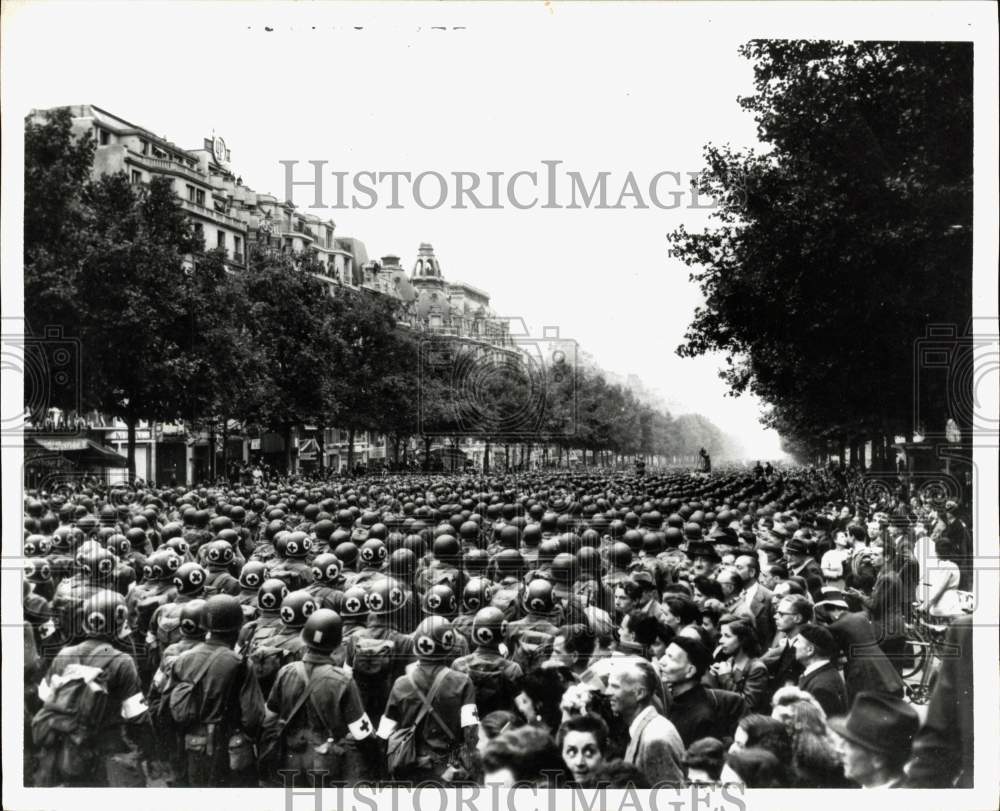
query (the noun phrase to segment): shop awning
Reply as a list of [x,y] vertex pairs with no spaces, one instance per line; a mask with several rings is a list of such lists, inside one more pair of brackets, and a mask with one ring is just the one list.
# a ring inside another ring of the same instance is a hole
[[91,466],[114,467],[127,467],[127,461],[126,457],[89,439],[82,437],[63,437],[48,435],[33,436],[29,435],[26,438],[26,449],[40,450],[59,454],[78,464]]

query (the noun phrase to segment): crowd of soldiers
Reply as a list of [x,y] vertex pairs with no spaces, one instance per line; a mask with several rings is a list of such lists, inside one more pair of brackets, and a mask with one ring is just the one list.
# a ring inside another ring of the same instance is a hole
[[25,779],[29,785],[234,787],[329,784],[643,785],[736,782],[746,786],[947,785],[971,779],[971,682],[946,661],[924,720],[908,701],[901,673],[907,656],[905,628],[915,611],[930,612],[968,642],[964,608],[940,610],[963,583],[930,581],[925,560],[934,551],[935,571],[962,563],[968,532],[955,504],[863,504],[826,470],[698,472],[547,471],[504,475],[415,474],[325,482],[296,479],[208,487],[92,486],[62,493],[28,491],[25,502]]

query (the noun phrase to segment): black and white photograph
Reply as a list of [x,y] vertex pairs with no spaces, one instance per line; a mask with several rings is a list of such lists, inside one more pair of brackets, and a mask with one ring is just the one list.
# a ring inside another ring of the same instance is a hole
[[995,809],[1000,803],[998,712],[1000,325],[998,321],[998,22],[994,3],[138,2],[2,2],[2,557],[3,807],[8,809],[213,807],[283,811],[657,809],[884,808],[883,788],[908,809]]

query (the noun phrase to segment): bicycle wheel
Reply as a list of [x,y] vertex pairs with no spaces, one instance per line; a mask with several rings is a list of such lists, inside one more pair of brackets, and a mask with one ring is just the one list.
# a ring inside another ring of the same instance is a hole
[[903,679],[911,678],[919,673],[925,665],[929,647],[929,643],[916,639],[907,639],[906,643],[900,656],[902,663],[900,674]]

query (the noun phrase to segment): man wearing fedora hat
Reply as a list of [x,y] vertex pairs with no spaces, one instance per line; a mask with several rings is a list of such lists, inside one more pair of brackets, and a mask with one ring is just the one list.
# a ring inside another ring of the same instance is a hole
[[848,716],[830,719],[829,725],[844,741],[844,776],[868,789],[901,787],[905,778],[904,767],[910,757],[913,740],[920,727],[919,715],[911,705],[898,698],[877,693],[862,692],[857,695]]
[[784,544],[784,555],[788,563],[789,574],[803,577],[818,576],[822,582],[822,569],[812,556],[806,541],[802,538],[794,537]]
[[703,575],[708,576],[714,575],[721,563],[721,558],[716,549],[714,543],[698,539],[688,541],[686,553],[692,564],[691,572],[693,576]]

